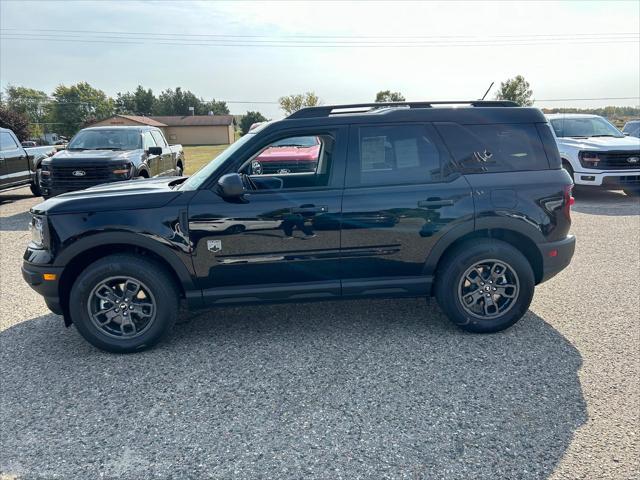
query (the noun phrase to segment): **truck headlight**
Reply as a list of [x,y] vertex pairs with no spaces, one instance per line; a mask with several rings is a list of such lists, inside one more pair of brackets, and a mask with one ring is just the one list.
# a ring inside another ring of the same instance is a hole
[[31,220],[30,227],[32,239],[31,240],[32,244],[38,248],[46,248],[47,241],[46,240],[46,220],[43,216],[33,215]]
[[116,167],[113,171],[114,174],[117,175],[127,178],[129,177],[132,169],[132,164],[128,163],[127,164],[121,165]]
[[581,163],[583,167],[590,168],[596,168],[601,160],[599,157],[597,152],[585,151],[581,151],[579,154],[580,163]]

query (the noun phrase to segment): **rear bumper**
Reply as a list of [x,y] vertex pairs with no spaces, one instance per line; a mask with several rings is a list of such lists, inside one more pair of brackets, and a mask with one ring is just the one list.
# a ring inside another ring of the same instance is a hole
[[576,239],[572,234],[563,239],[555,242],[550,242],[542,244],[538,244],[538,248],[541,254],[543,266],[542,277],[539,283],[541,283],[548,280],[567,267],[571,261],[575,250]]
[[[52,312],[56,314],[62,315],[63,311],[59,296],[59,281],[63,268],[61,267],[39,266],[31,264],[24,261],[21,269],[23,278],[30,287],[38,293],[43,296],[47,305]],[[55,280],[45,280],[44,273],[55,275]]]

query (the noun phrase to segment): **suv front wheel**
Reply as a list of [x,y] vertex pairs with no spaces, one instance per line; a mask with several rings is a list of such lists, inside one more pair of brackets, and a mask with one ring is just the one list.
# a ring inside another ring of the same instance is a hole
[[151,260],[124,254],[114,254],[103,258],[88,266],[78,277],[72,288],[69,301],[69,308],[72,320],[80,334],[88,341],[98,348],[111,352],[126,353],[142,350],[153,346],[171,329],[177,317],[179,304],[179,294],[172,278],[162,266]]
[[464,330],[479,333],[490,333],[504,330],[518,321],[526,312],[531,302],[535,286],[534,275],[531,266],[522,253],[511,245],[503,241],[483,239],[461,245],[448,255],[438,272],[435,289],[436,297],[440,306],[450,320]]

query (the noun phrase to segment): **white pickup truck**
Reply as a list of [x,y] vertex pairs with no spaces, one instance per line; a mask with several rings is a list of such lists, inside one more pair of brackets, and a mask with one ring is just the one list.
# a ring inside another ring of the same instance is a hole
[[594,186],[610,189],[622,189],[627,195],[636,196],[640,195],[640,139],[625,135],[604,118],[596,115],[578,114],[551,114],[546,116],[552,126],[564,168],[570,173],[575,185]]

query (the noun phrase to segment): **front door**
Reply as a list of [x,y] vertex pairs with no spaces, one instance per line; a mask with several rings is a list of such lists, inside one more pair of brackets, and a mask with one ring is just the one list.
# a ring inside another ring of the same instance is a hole
[[269,137],[242,158],[235,159],[234,170],[247,175],[254,186],[241,200],[233,201],[222,199],[214,190],[199,190],[189,205],[189,234],[193,249],[193,262],[206,303],[225,303],[239,300],[260,301],[332,297],[340,295],[339,260],[340,238],[340,210],[346,150],[347,128],[333,128],[282,134],[275,138]]
[[150,131],[144,131],[142,135],[143,141],[143,147],[144,151],[147,156],[146,160],[149,170],[150,177],[154,177],[160,175],[163,170],[163,161],[161,155],[155,155],[149,154],[148,147],[157,147],[156,143]]
[[427,294],[432,279],[425,269],[425,262],[433,246],[448,230],[463,223],[472,224],[474,209],[470,186],[465,179],[453,171],[448,153],[431,124],[399,124],[352,127],[346,183],[342,209],[342,283],[344,295],[395,294]]

